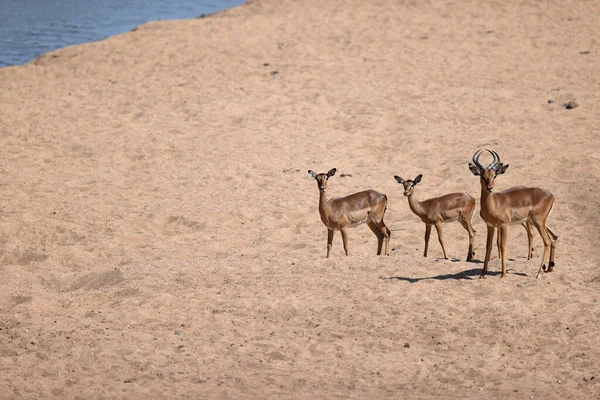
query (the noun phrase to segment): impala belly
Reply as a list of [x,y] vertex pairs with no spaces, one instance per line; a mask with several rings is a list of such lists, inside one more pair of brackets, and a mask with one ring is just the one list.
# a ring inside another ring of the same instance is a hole
[[445,223],[448,223],[456,221],[458,218],[458,216],[456,217],[445,219],[441,222]]
[[[523,219],[509,220],[511,221],[507,224],[510,225],[519,225],[527,221],[529,219],[527,218],[521,218]],[[485,221],[487,226],[499,227],[499,226],[503,224],[499,221],[495,221],[495,223]]]
[[511,221],[509,224],[510,225],[516,225],[520,224],[519,225],[527,221],[527,218],[524,219]]
[[460,217],[461,213],[461,209],[459,208],[452,208],[450,209],[444,210],[441,214],[442,222],[444,223],[448,223],[456,221]]
[[517,208],[509,209],[509,218],[510,224],[519,224],[525,221],[529,216],[529,215],[531,208],[529,207],[521,207]]
[[356,211],[354,212],[350,212],[348,215],[349,225],[347,226],[351,227],[355,227],[364,223],[368,220],[369,216],[367,208],[363,210]]

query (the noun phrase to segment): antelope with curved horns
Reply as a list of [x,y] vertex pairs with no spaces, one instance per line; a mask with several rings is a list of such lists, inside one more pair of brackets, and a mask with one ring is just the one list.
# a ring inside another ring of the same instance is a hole
[[[499,155],[495,151],[486,150],[494,157],[492,163],[485,167],[478,162],[483,150],[475,152],[472,159],[473,163],[469,163],[469,169],[475,175],[480,177],[481,191],[481,204],[480,215],[487,225],[486,257],[480,278],[485,278],[490,257],[495,229],[498,228],[498,236],[499,250],[502,267],[502,278],[506,277],[506,244],[509,224],[530,222],[539,231],[544,243],[544,251],[539,269],[536,278],[538,278],[542,270],[550,273],[555,265],[554,259],[557,237],[546,225],[546,220],[553,207],[554,197],[549,191],[539,188],[517,188],[503,192],[493,193],[495,178],[499,175],[504,174],[509,166],[502,163]],[[548,268],[544,268],[546,257],[548,257]]]
[[377,237],[378,241],[377,255],[381,254],[383,241],[385,237],[385,254],[390,255],[390,240],[391,232],[384,223],[383,219],[387,206],[387,196],[374,190],[366,190],[343,197],[335,198],[328,200],[326,193],[329,178],[335,175],[338,169],[334,168],[326,173],[317,174],[311,170],[307,171],[309,175],[316,180],[320,194],[319,203],[319,212],[322,221],[328,229],[327,250],[327,259],[329,256],[335,230],[339,230],[342,236],[345,253],[348,257],[348,228],[366,223]]
[[[533,226],[530,220],[525,220],[521,225],[525,228],[528,240],[528,251],[527,260],[532,259],[533,245]],[[507,193],[516,190],[520,189],[524,189],[527,187],[518,185],[505,190],[500,193]],[[501,260],[501,250],[500,235],[497,235],[497,240],[498,256]]]
[[445,259],[448,259],[442,236],[442,223],[452,222],[458,220],[462,226],[466,229],[469,235],[469,246],[466,260],[470,261],[474,254],[474,237],[476,232],[472,227],[471,220],[475,210],[475,199],[466,193],[453,193],[419,202],[414,195],[414,188],[422,179],[421,173],[413,180],[405,180],[398,176],[394,176],[397,182],[403,185],[404,189],[404,195],[408,197],[408,202],[411,210],[426,224],[424,257],[427,257],[428,245],[432,226],[435,226],[440,244],[442,248]]

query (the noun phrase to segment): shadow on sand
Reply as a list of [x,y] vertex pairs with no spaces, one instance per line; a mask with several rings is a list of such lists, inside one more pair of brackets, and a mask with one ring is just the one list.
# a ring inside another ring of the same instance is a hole
[[[411,283],[416,283],[423,280],[446,280],[450,279],[459,280],[466,279],[470,280],[474,279],[478,279],[481,274],[482,268],[474,268],[467,270],[454,274],[446,274],[429,277],[419,278],[415,278],[398,276],[388,277],[380,276],[380,279],[385,280],[394,280],[405,281]],[[488,271],[486,276],[497,276],[501,274],[501,271]],[[525,273],[511,272],[511,270],[507,270],[507,274],[512,274],[522,276],[529,276]]]

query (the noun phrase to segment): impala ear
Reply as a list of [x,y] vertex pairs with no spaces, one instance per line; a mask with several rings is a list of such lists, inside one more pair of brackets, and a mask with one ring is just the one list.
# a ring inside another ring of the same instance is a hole
[[400,177],[395,175],[394,177],[396,181],[400,184],[403,184],[404,182],[404,180]]
[[507,165],[501,165],[501,167],[496,171],[496,175],[504,174],[507,169],[508,169],[509,165],[510,164],[505,164]]
[[334,176],[337,171],[337,170],[338,169],[334,168],[329,171],[328,170],[327,176],[328,178]]
[[473,175],[479,176],[480,174],[480,172],[479,168],[475,165],[471,163],[468,163],[469,168]]
[[422,174],[419,174],[413,181],[413,185],[415,185],[421,182],[422,176]]
[[308,175],[313,178],[316,179],[316,175],[317,176],[315,172],[311,170],[308,170]]

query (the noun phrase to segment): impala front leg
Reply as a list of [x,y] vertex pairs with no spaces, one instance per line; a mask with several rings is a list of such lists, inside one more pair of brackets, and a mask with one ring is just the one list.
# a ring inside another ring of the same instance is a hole
[[501,261],[502,269],[501,278],[505,278],[506,276],[506,249],[508,229],[508,224],[504,224],[500,225],[498,233],[501,238],[500,240],[501,256]]
[[347,257],[349,255],[348,250],[348,227],[341,227],[340,230],[342,236],[344,249]]
[[332,243],[334,234],[334,230],[328,228],[328,232],[327,247],[327,258],[329,258],[330,251],[332,247]]
[[489,225],[488,224],[487,229],[486,252],[484,262],[484,264],[480,278],[484,279],[487,272],[487,269],[492,249],[493,245],[493,240],[495,227]]
[[427,257],[428,248],[429,238],[430,240],[431,228],[432,226],[428,224],[426,224],[425,238],[425,242],[424,257]]

